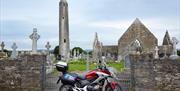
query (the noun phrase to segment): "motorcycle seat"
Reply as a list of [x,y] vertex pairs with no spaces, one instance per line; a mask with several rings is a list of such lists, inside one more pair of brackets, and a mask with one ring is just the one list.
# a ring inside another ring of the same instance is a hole
[[85,76],[84,75],[80,75],[75,73],[68,73],[71,75],[74,77],[75,77],[81,80],[86,80]]
[[78,75],[77,78],[81,80],[86,80],[85,76],[81,75]]

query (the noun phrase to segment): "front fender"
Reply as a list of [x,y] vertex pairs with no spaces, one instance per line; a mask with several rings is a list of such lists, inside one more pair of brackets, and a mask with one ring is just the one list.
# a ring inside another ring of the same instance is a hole
[[106,91],[106,87],[108,86],[112,86],[111,85],[112,82],[116,82],[114,78],[112,77],[108,77],[107,80],[104,81],[104,85],[103,86],[102,91]]

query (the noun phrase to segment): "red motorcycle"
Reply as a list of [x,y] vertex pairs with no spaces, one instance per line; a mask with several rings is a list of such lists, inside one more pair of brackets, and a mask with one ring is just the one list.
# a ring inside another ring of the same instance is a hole
[[112,72],[110,72],[108,68],[104,67],[100,67],[97,69],[91,71],[86,74],[84,75],[86,76],[81,76],[75,73],[70,73],[66,70],[68,70],[68,64],[60,61],[55,65],[57,70],[63,73],[63,75],[59,77],[59,81],[58,79],[57,84],[61,81],[62,84],[59,90],[60,91],[122,91],[121,87],[120,86],[115,80]]

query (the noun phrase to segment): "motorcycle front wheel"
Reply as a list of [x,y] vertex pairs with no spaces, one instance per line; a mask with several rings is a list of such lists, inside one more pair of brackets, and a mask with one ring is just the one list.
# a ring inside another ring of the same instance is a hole
[[118,84],[117,83],[114,90],[110,85],[107,85],[105,91],[122,91],[122,89],[120,85]]
[[69,85],[62,85],[59,90],[60,91],[74,91],[72,90],[73,86]]

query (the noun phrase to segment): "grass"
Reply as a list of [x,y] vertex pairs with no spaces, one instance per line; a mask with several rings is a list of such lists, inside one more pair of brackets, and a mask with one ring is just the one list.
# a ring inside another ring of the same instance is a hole
[[[86,71],[86,62],[83,60],[81,60],[75,61],[72,60],[68,62],[69,67],[68,71],[71,72],[81,72]],[[120,72],[123,71],[124,67],[124,61],[123,60],[120,62],[112,62],[112,61],[107,63],[107,66],[110,67],[114,67],[116,69],[118,69],[116,70]],[[90,63],[90,65],[89,69],[92,70],[97,68],[97,64],[95,63]],[[55,69],[53,72],[53,74],[59,74],[59,72]]]
[[[73,61],[69,62],[69,70],[70,72],[75,71],[81,72],[82,71],[86,71],[86,62],[82,60],[78,61]],[[113,67],[119,71],[123,71],[122,70],[124,67],[124,61],[120,61],[122,62],[111,62],[107,63],[108,67]],[[91,63],[89,68],[91,69],[89,70],[96,69],[97,65],[95,63]]]
[[119,71],[122,71],[124,68],[124,61],[122,61],[118,63],[116,62],[112,62],[106,64],[110,67],[113,67]]

